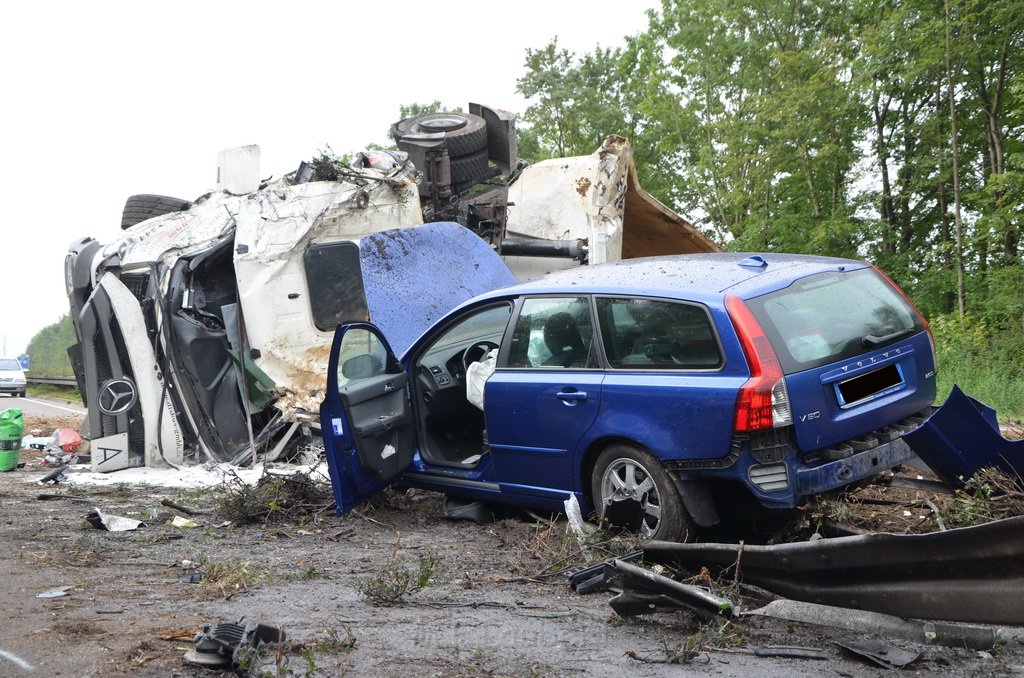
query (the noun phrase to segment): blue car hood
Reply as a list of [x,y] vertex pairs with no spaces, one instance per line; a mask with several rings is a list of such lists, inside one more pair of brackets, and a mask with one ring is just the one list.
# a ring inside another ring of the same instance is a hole
[[453,308],[475,296],[514,283],[516,278],[489,244],[474,233],[454,222],[437,222],[415,227],[384,231],[364,237],[360,242],[360,260],[366,298],[371,322],[381,329],[396,355],[402,355],[422,333]]

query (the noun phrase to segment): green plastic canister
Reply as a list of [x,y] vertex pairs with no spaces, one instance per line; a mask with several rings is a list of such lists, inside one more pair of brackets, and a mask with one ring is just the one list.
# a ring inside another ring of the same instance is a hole
[[0,412],[0,471],[9,471],[15,469],[18,464],[24,428],[24,422],[22,410],[18,408],[9,408]]

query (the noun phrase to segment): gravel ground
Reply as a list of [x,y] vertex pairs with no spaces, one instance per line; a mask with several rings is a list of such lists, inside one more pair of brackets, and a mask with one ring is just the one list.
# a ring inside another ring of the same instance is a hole
[[[209,676],[221,673],[183,661],[195,634],[206,625],[225,622],[262,622],[283,628],[288,640],[245,658],[250,675],[397,675],[622,676],[698,675],[879,676],[889,672],[846,654],[833,641],[860,640],[856,633],[755,617],[700,625],[684,612],[619,619],[608,605],[609,593],[573,594],[558,571],[581,560],[578,546],[567,532],[565,522],[514,517],[485,525],[444,520],[441,495],[416,491],[390,493],[347,517],[332,515],[328,487],[310,488],[290,505],[276,507],[269,520],[241,523],[249,496],[225,494],[226,485],[208,491],[126,485],[43,487],[33,482],[45,473],[40,452],[22,451],[23,467],[0,475],[0,591],[9,623],[0,639],[0,675],[121,676]],[[1015,645],[984,652],[889,642],[922,655],[903,672],[957,676],[1021,673],[1024,649]],[[145,520],[146,526],[122,533],[95,529],[83,518],[95,506],[107,514]],[[825,650],[827,660],[761,657],[754,651],[769,646],[801,646]],[[598,554],[628,551],[634,544],[613,538],[595,547]],[[213,512],[189,516],[162,503],[162,499]],[[30,425],[49,429],[75,421],[43,420]],[[173,517],[193,519],[195,527],[172,527]],[[63,588],[62,597],[40,598],[39,594]],[[201,571],[200,584],[180,581]]]

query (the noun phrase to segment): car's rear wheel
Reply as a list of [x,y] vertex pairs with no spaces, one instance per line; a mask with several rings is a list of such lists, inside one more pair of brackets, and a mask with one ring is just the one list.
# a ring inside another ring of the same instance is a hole
[[666,541],[686,541],[692,537],[692,527],[675,483],[654,456],[642,450],[626,445],[613,445],[604,450],[597,458],[591,480],[594,504],[603,521],[639,533],[641,537]]

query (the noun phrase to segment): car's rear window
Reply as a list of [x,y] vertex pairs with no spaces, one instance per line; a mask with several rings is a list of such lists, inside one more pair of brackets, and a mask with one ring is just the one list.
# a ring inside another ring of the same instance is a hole
[[899,291],[874,269],[867,268],[849,272],[828,272],[801,279],[784,289],[746,301],[771,340],[787,374],[864,354],[902,340],[924,329],[920,316]]

